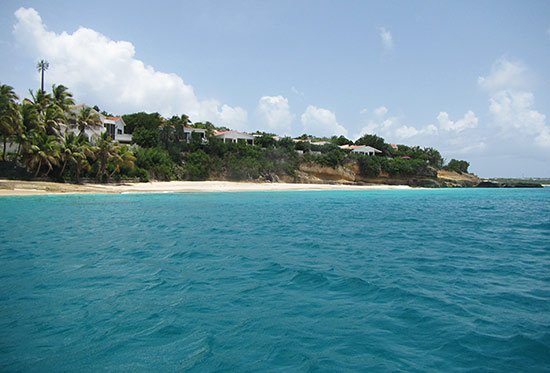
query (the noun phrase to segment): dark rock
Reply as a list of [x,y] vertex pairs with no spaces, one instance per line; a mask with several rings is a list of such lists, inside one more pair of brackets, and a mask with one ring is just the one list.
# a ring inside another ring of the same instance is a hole
[[475,187],[480,188],[501,188],[502,186],[501,184],[496,182],[490,181],[482,181]]
[[543,188],[543,185],[539,183],[529,182],[514,182],[510,183],[505,183],[503,187],[508,188]]
[[533,182],[516,181],[502,182],[504,183],[492,181],[487,180],[479,183],[476,187],[481,188],[543,188],[542,184]]
[[433,179],[409,179],[408,181],[408,185],[412,187],[437,188],[441,188],[441,184],[437,181]]

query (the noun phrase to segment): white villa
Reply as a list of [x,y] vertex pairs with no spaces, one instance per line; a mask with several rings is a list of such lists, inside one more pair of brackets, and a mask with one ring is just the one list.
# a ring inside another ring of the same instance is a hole
[[365,155],[372,156],[376,154],[377,153],[382,153],[382,151],[370,146],[359,146],[352,150],[352,153],[364,154]]
[[199,137],[202,142],[206,142],[206,129],[197,128],[189,127],[184,127],[184,138],[187,143],[189,143],[192,139],[194,134]]
[[[132,135],[124,133],[125,124],[122,117],[107,117],[100,115],[104,128],[108,132],[112,139],[120,143],[131,143],[132,139]],[[102,129],[101,132],[105,132]]]
[[213,136],[222,139],[224,143],[230,142],[228,143],[246,142],[247,144],[254,145],[254,136],[246,133],[230,130],[231,131],[217,132]]
[[[124,133],[125,124],[122,117],[117,117],[105,116],[93,109],[92,109],[100,118],[102,125],[95,128],[86,129],[85,133],[88,137],[91,140],[99,138],[102,133],[108,132],[111,138],[116,142],[129,144],[132,140],[132,135]],[[87,106],[83,104],[79,104],[74,106],[71,110],[75,117],[77,116],[82,108]],[[71,125],[64,128],[64,132],[70,131],[76,134],[79,133],[78,129]]]

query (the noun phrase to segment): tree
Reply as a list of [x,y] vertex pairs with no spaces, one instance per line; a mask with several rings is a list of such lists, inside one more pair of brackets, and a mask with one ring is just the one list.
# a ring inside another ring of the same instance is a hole
[[424,154],[422,158],[428,161],[429,164],[434,167],[438,169],[442,168],[443,166],[444,161],[439,151],[433,148],[424,148],[423,151]]
[[97,143],[96,148],[96,157],[99,163],[98,167],[98,171],[96,176],[100,181],[106,173],[108,162],[117,157],[117,149],[115,144],[107,132],[101,133],[101,135]]
[[387,146],[384,139],[383,138],[373,134],[366,134],[355,141],[356,146],[357,145],[364,145],[373,147],[384,152],[386,151]]
[[[170,145],[176,141],[176,130],[175,126],[166,122],[161,125],[158,130],[158,142],[160,142],[161,146],[165,148],[165,149],[169,149]],[[138,129],[136,132],[140,131],[142,129]]]
[[88,168],[89,166],[88,158],[95,158],[94,149],[83,137],[77,136],[73,133],[67,133],[63,141],[60,145],[60,157],[63,164],[60,173],[62,177],[67,165],[72,166],[75,174],[76,182],[80,182],[80,175],[83,168]]
[[135,166],[136,157],[128,145],[123,145],[116,147],[116,155],[111,159],[113,170],[109,176],[109,177],[113,177],[114,173],[120,173],[123,169],[132,170]]
[[59,144],[55,136],[48,135],[43,132],[34,132],[30,141],[27,145],[25,151],[25,156],[29,170],[36,169],[34,177],[37,177],[42,167],[46,166],[48,169],[45,175],[46,177],[54,166],[59,165]]
[[68,90],[68,88],[63,85],[56,86],[55,83],[52,87],[52,95],[53,103],[59,107],[64,113],[68,113],[70,109],[75,103],[73,96]]
[[339,146],[344,145],[352,145],[353,143],[354,142],[350,140],[345,137],[346,136],[340,135],[339,137],[335,136],[331,137],[330,141],[335,144]]
[[56,105],[50,105],[45,111],[42,120],[43,120],[41,124],[48,135],[52,135],[61,138],[60,125],[66,123],[66,118],[64,113],[62,109]]
[[469,163],[469,162],[462,160],[451,159],[448,164],[445,168],[451,171],[454,171],[460,173],[468,173]]
[[132,137],[132,141],[142,147],[147,148],[152,148],[158,146],[159,142],[159,129],[152,129],[144,127],[139,127],[134,130]]
[[101,120],[98,114],[92,108],[88,107],[83,107],[78,114],[76,120],[76,127],[78,128],[80,136],[86,136],[86,130],[92,130],[101,127]]
[[6,161],[7,142],[10,137],[21,131],[21,114],[19,110],[17,102],[18,98],[11,86],[5,85],[0,85],[0,134],[3,140],[3,160]]
[[381,170],[381,164],[380,159],[384,158],[360,155],[358,157],[358,162],[361,175],[368,177],[379,177]]
[[35,108],[39,115],[43,115],[48,107],[51,105],[52,99],[51,95],[42,90],[38,90],[35,94],[32,90],[28,90],[32,99],[26,98],[24,101],[32,104]]
[[186,173],[188,178],[192,180],[204,180],[208,178],[210,170],[210,158],[203,150],[199,150],[188,155],[185,162]]
[[263,133],[260,137],[256,137],[254,143],[258,146],[262,147],[263,148],[271,148],[275,147],[277,142],[274,138],[274,136],[269,134]]
[[150,113],[141,112],[137,113],[124,115],[122,117],[126,125],[125,128],[125,132],[131,134],[133,133],[136,128],[143,127],[149,129],[157,130],[162,123],[162,118],[159,113]]
[[37,64],[37,69],[41,74],[41,91],[44,92],[44,73],[49,67],[49,63],[45,60],[40,60]]

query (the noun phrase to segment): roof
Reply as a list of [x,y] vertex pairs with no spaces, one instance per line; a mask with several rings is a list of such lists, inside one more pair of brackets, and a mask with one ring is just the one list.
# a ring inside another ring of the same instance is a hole
[[364,145],[346,145],[348,144],[339,146],[340,149],[345,149],[343,150],[350,149],[355,149],[364,147]]
[[360,151],[367,152],[381,153],[383,152],[373,147],[369,146],[359,146],[352,151],[357,152],[362,152]]
[[122,118],[119,116],[106,116],[106,119],[116,121],[120,120]]
[[232,130],[228,131],[216,132],[215,131],[214,136],[224,136],[229,135],[229,137],[234,136],[234,137],[238,137],[250,139],[254,139],[254,136],[251,135],[246,133]]
[[191,132],[206,132],[206,129],[200,128],[190,127],[184,126],[184,131],[187,130]]

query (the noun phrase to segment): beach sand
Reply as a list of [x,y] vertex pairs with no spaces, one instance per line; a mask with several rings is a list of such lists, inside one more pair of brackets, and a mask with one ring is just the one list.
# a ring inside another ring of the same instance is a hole
[[235,182],[223,181],[180,181],[112,184],[70,184],[49,182],[9,180],[0,179],[0,196],[17,196],[67,194],[101,193],[110,194],[133,193],[169,193],[192,192],[231,192],[254,191],[331,190],[368,190],[379,189],[383,190],[396,189],[411,189],[407,185],[355,185],[333,184],[310,184],[276,183]]

